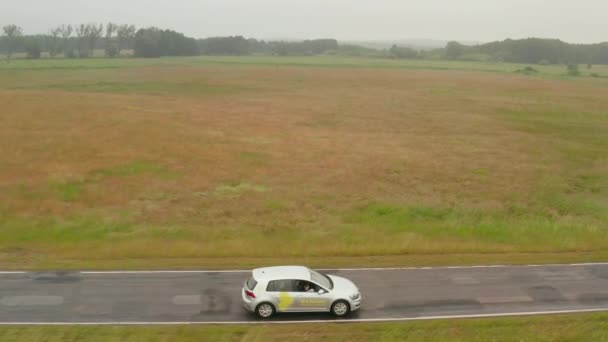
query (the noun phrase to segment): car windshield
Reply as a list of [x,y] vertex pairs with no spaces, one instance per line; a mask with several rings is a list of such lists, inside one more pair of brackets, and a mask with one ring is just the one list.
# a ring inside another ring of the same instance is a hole
[[333,283],[331,279],[326,275],[313,270],[310,270],[312,280],[327,289],[333,289]]

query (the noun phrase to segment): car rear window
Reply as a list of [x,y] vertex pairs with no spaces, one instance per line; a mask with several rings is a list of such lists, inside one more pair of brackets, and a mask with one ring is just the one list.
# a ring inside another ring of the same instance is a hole
[[247,280],[246,285],[248,288],[248,289],[253,291],[255,288],[258,282],[252,277],[251,277]]

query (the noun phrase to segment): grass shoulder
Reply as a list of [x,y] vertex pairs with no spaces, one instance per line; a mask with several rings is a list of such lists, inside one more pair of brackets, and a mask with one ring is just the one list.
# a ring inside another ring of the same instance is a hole
[[92,341],[196,341],[204,340],[215,341],[265,341],[269,339],[276,340],[303,341],[345,340],[354,341],[527,341],[608,341],[608,313],[585,314],[505,318],[427,321],[421,322],[389,323],[284,325],[238,326],[143,326],[139,327],[117,326],[37,326],[15,327],[8,326],[0,328],[0,340],[8,342],[17,341],[60,341],[64,342],[85,340]]

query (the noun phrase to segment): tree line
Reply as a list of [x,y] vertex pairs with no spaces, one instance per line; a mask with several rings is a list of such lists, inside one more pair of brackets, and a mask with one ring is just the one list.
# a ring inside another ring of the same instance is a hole
[[112,23],[105,25],[99,24],[61,25],[50,30],[48,34],[24,36],[22,29],[15,25],[3,26],[3,35],[0,40],[0,51],[4,52],[9,60],[16,52],[25,52],[28,58],[40,58],[42,53],[46,52],[51,57],[62,56],[68,58],[81,58],[92,57],[95,50],[100,49],[104,51],[105,56],[114,57],[120,55],[122,50],[131,48],[136,30],[134,25],[120,25]]
[[105,24],[62,25],[52,29],[47,34],[26,36],[20,27],[13,25],[4,26],[0,40],[0,49],[9,59],[16,53],[26,53],[28,58],[40,58],[44,52],[50,57],[84,58],[102,55],[106,57],[122,56],[124,50],[129,50],[129,54],[138,57],[187,56],[206,55],[230,55],[237,56],[257,54],[287,56],[302,56],[328,54],[351,56],[404,59],[438,59],[548,64],[608,64],[608,43],[594,44],[569,44],[559,40],[534,38],[517,40],[508,39],[503,41],[471,46],[463,45],[457,42],[449,42],[445,48],[426,51],[395,45],[387,49],[375,49],[352,45],[340,44],[336,39],[322,39],[298,41],[268,41],[236,36],[195,39],[178,32],[153,27],[136,29],[134,25],[120,25],[112,23]]
[[26,53],[28,58],[40,58],[45,52],[49,57],[82,58],[100,56],[99,51],[103,51],[103,57],[118,57],[125,50],[130,50],[132,56],[143,57],[184,56],[207,55],[249,55],[253,54],[298,55],[317,55],[339,50],[339,45],[336,39],[328,39],[308,40],[296,42],[270,41],[247,39],[241,36],[217,37],[202,39],[196,39],[188,37],[181,33],[170,30],[165,30],[154,27],[137,29],[132,25],[121,25],[110,23],[106,25],[90,23],[75,25],[62,25],[52,29],[47,34],[35,35],[24,35],[22,29],[15,25],[4,26],[0,40],[0,49],[9,59],[17,53]]
[[473,46],[467,46],[454,42],[450,42],[444,50],[444,54],[447,59],[458,60],[475,60],[518,63],[535,64],[608,64],[608,43],[590,44],[571,44],[555,39],[548,39],[531,38],[527,39],[515,40],[510,39]]
[[337,40],[333,39],[322,39],[298,41],[268,41],[252,39],[247,39],[241,36],[233,36],[231,37],[215,37],[198,40],[199,54],[204,55],[238,55],[267,54],[285,56],[300,56],[325,54],[331,52],[338,51],[340,46]]

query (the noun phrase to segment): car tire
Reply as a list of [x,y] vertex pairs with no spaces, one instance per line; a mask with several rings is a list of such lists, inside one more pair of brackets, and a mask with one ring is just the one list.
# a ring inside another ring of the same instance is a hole
[[339,317],[343,317],[347,316],[350,312],[350,306],[348,302],[343,300],[339,300],[335,302],[334,302],[331,307],[331,312],[334,316]]
[[266,319],[270,318],[275,315],[276,311],[275,307],[272,304],[264,302],[266,303],[262,303],[257,306],[255,312],[258,317],[262,319]]

